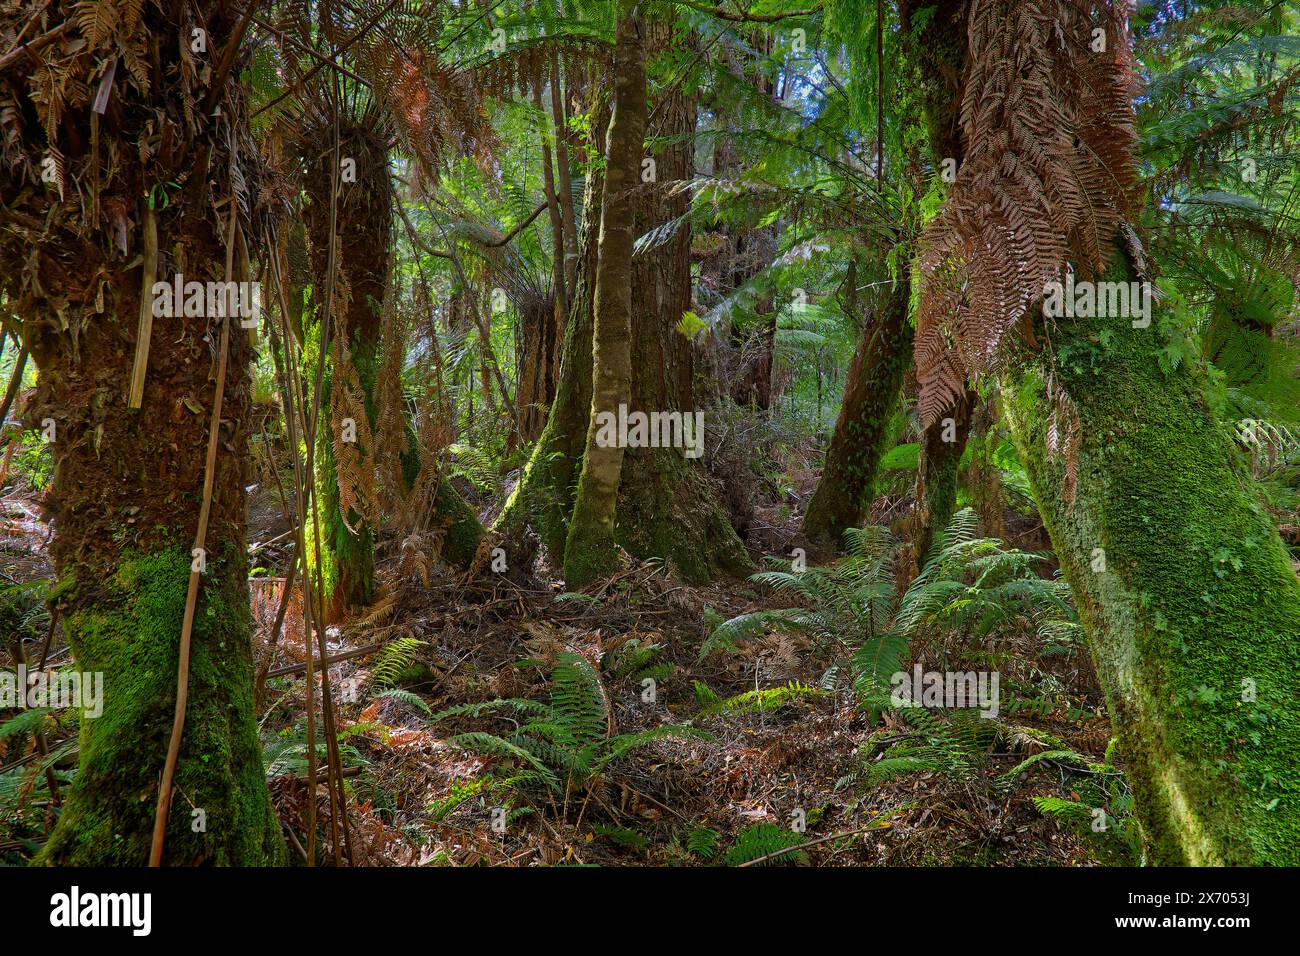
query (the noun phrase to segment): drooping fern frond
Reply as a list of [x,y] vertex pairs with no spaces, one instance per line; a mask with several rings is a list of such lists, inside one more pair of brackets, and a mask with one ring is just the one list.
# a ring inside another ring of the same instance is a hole
[[388,641],[379,652],[371,668],[371,678],[373,686],[384,689],[394,683],[405,669],[411,664],[416,650],[425,643],[413,637],[407,636]]
[[921,292],[915,347],[922,424],[931,425],[961,398],[970,376],[988,373],[1002,363],[1007,335],[1042,298],[1046,283],[1062,280],[1068,264],[1087,277],[1102,271],[1112,254],[1112,244],[1129,205],[1128,193],[1136,180],[1134,94],[1135,76],[1123,3],[1061,0],[1029,5],[1002,0],[973,0],[967,21],[968,54],[960,114],[964,152],[948,202],[924,232],[920,262]]

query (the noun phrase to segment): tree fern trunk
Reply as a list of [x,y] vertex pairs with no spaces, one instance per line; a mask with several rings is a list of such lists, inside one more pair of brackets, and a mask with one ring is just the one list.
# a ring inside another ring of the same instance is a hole
[[[57,65],[69,94],[58,122],[47,122],[45,90],[23,66],[0,77],[3,97],[14,101],[25,141],[6,154],[0,192],[0,290],[18,316],[41,375],[27,421],[54,423],[55,474],[46,503],[55,530],[51,550],[58,579],[47,597],[60,612],[77,671],[102,679],[102,713],[82,713],[77,774],[38,864],[142,866],[148,861],[160,776],[175,714],[179,644],[205,475],[210,410],[214,401],[214,347],[223,318],[154,316],[140,408],[128,408],[141,304],[154,305],[140,266],[147,199],[156,214],[159,280],[224,281],[229,210],[254,206],[242,183],[232,187],[230,144],[246,142],[246,117],[238,82],[211,60],[213,94],[199,109],[182,81],[182,51],[202,27],[213,55],[234,48],[239,11],[224,1],[183,4],[162,0],[95,36],[82,18],[68,27],[68,54]],[[283,840],[265,783],[254,703],[245,519],[251,416],[249,340],[233,328],[191,648],[187,716],[174,780],[179,793],[167,818],[164,863],[262,865],[283,862]],[[118,69],[106,113],[92,112],[97,66],[126,53],[137,69]],[[34,190],[40,157],[60,153],[69,189]],[[168,143],[160,153],[139,148],[160,134]],[[71,16],[68,3],[50,7],[49,17]]]
[[[332,127],[304,137],[309,159],[304,217],[308,237],[313,287],[317,301],[323,301],[329,286],[330,237],[331,219],[336,218],[338,236],[335,287],[340,300],[331,310],[332,336],[345,329],[351,357],[363,395],[365,422],[356,421],[361,472],[374,478],[373,434],[377,419],[374,396],[382,323],[381,319],[391,265],[390,239],[394,201],[385,135],[365,122],[340,119],[340,155],[355,161],[357,183],[340,186],[336,215],[332,217],[331,193],[336,177]],[[338,373],[332,356],[315,356],[326,364],[314,453],[317,509],[320,527],[327,620],[338,620],[345,608],[370,605],[374,591],[374,527],[352,507],[343,514],[339,471],[334,452],[344,416],[332,414],[333,394]],[[314,343],[320,339],[318,330],[309,335]]]

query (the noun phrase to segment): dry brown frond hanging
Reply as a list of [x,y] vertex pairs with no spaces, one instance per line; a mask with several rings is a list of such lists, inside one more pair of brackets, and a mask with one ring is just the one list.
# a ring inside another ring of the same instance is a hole
[[996,369],[1005,354],[1008,333],[1041,300],[1046,283],[1060,279],[1069,264],[1084,278],[1100,273],[1110,257],[1117,230],[1125,218],[1136,173],[1134,156],[1136,76],[1129,44],[1126,0],[1052,0],[1031,4],[1002,0],[972,0],[968,26],[968,54],[960,117],[965,154],[949,199],[923,235],[920,262],[921,290],[915,350],[923,422],[933,423],[963,395],[968,379]]
[[333,380],[330,391],[332,442],[339,495],[340,515],[350,531],[358,533],[347,518],[351,510],[373,527],[378,525],[380,517],[374,467],[375,436],[367,413],[364,390],[348,344],[344,329],[332,341]]

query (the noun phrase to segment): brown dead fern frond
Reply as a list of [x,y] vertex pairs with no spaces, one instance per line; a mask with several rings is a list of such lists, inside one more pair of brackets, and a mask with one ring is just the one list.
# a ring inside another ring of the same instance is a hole
[[1004,0],[973,0],[968,23],[968,55],[960,118],[965,155],[947,204],[922,236],[921,290],[915,351],[923,422],[931,425],[963,395],[968,379],[995,371],[1005,359],[1008,334],[1041,299],[1046,283],[1059,279],[1069,264],[1086,277],[1104,269],[1117,233],[1126,216],[1136,171],[1133,155],[1135,76],[1123,0],[1054,0],[1036,5]]

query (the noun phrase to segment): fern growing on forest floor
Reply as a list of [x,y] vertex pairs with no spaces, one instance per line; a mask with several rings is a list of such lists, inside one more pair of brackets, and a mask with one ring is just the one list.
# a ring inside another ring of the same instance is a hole
[[783,686],[752,690],[724,699],[702,682],[694,681],[696,697],[701,709],[695,715],[696,719],[723,713],[731,714],[772,711],[802,698],[827,696],[827,691],[794,680]]
[[563,801],[575,791],[585,790],[614,761],[631,751],[666,737],[693,737],[707,740],[709,735],[691,726],[666,724],[636,733],[611,735],[608,704],[597,671],[587,659],[573,652],[559,653],[549,676],[549,700],[505,699],[454,706],[434,714],[429,720],[434,723],[454,717],[481,717],[501,711],[513,711],[525,718],[510,734],[500,735],[476,730],[448,738],[447,743],[498,760],[492,772],[501,787],[523,792],[542,790],[554,801]]
[[886,530],[872,527],[845,532],[849,553],[831,565],[797,570],[790,561],[768,558],[784,568],[754,574],[750,579],[801,599],[802,606],[745,613],[718,624],[700,649],[700,657],[732,648],[739,641],[760,639],[772,630],[793,632],[809,637],[818,648],[840,648],[846,655],[829,669],[821,684],[828,689],[837,684],[843,665],[847,662],[859,698],[873,708],[886,696],[892,675],[904,669],[912,639],[923,633],[963,633],[979,639],[1025,616],[1037,623],[1040,634],[1061,644],[1080,632],[1068,585],[1060,578],[1044,579],[1034,569],[1046,556],[1007,547],[999,539],[975,537],[979,517],[969,507],[957,513],[944,534],[943,544],[899,598],[892,577],[896,546]]
[[728,866],[737,866],[761,860],[767,864],[789,863],[806,864],[810,861],[806,852],[796,848],[805,842],[805,838],[799,834],[770,823],[760,823],[742,831],[726,854],[724,860]]
[[1139,863],[1141,858],[1141,839],[1133,815],[1133,799],[1122,772],[1115,766],[1114,759],[1118,741],[1112,738],[1100,763],[1093,762],[1063,745],[1033,755],[1022,761],[1004,775],[1003,780],[1009,783],[1036,764],[1051,760],[1061,768],[1063,781],[1068,773],[1075,800],[1047,795],[1034,796],[1033,800],[1039,811],[1058,820],[1089,839],[1109,863],[1122,864]]

